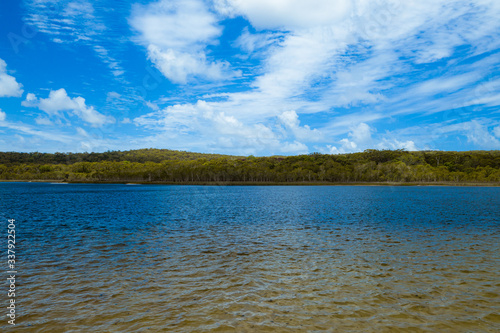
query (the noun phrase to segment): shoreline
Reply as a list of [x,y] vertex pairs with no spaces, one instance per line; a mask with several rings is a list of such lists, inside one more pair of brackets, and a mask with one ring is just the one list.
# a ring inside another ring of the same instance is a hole
[[46,183],[69,184],[105,184],[128,185],[156,185],[207,186],[443,186],[466,187],[499,187],[500,183],[446,182],[222,182],[173,182],[153,181],[149,182],[133,181],[73,181],[51,180],[0,180],[0,183]]

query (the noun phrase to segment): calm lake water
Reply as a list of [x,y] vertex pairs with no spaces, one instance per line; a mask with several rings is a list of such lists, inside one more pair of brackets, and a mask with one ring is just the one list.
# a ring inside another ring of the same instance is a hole
[[[16,327],[7,324],[7,283],[0,293],[3,311],[0,331],[33,332],[499,332],[500,322],[500,188],[335,186],[309,187],[286,186],[252,187],[0,183],[0,212],[2,231],[7,236],[7,219],[16,218],[17,245]],[[6,237],[2,237],[2,253],[6,253]]]

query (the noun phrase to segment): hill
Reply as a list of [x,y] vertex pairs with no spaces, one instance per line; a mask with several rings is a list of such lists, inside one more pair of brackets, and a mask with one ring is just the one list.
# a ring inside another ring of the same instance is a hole
[[467,151],[463,152],[441,151],[369,150],[358,153],[333,155],[316,153],[294,156],[250,157],[185,152],[160,149],[141,149],[128,151],[110,151],[102,153],[30,153],[0,152],[0,180],[26,180],[88,182],[136,182],[185,183],[305,183],[356,183],[360,182],[377,183],[383,182],[418,183],[448,182],[453,183],[500,183],[500,151]]

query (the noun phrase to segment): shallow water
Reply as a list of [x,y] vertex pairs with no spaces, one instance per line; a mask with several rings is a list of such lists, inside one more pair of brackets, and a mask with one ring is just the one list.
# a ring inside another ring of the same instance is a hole
[[[497,332],[500,328],[500,188],[442,187],[395,187],[355,186],[295,187],[144,186],[68,184],[0,183],[2,229],[7,232],[6,218],[16,218],[17,258],[16,328],[11,328],[3,313],[0,331],[39,332],[429,332]],[[5,295],[1,301],[5,308],[7,300]]]

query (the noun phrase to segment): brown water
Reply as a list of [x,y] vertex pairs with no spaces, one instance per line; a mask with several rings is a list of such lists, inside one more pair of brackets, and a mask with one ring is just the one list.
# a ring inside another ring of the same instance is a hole
[[43,185],[17,187],[17,198],[36,194],[38,209],[31,204],[17,202],[19,221],[24,215],[22,240],[19,245],[24,254],[19,264],[18,319],[14,328],[2,322],[1,331],[42,332],[496,332],[500,330],[499,190],[459,188],[402,188],[338,187],[318,188],[286,187],[247,188],[173,187],[70,185]]

